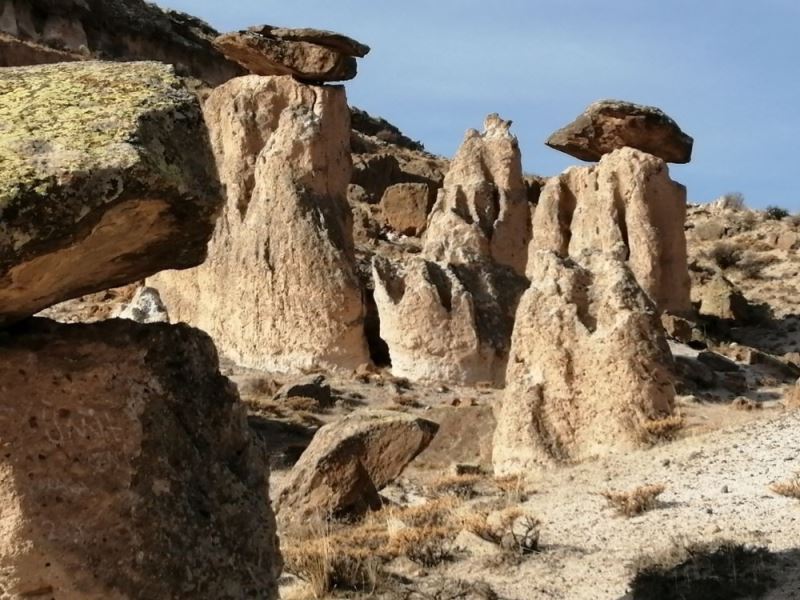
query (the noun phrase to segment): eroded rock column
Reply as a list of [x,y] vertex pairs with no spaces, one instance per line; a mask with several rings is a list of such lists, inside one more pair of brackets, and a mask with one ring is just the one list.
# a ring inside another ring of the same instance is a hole
[[512,340],[504,397],[496,412],[498,423],[494,439],[493,461],[496,474],[523,474],[552,465],[580,460],[607,453],[630,449],[647,439],[646,423],[671,414],[675,393],[670,372],[671,356],[654,306],[638,284],[622,258],[624,247],[620,246],[615,254],[594,252],[582,255],[580,263],[547,251],[532,254],[530,269],[532,283],[520,302]]
[[346,198],[352,168],[349,150],[350,122],[345,90],[341,87],[304,85],[288,76],[267,77],[249,76],[228,82],[213,92],[204,109],[223,184],[227,192],[227,203],[209,245],[207,262],[190,271],[161,273],[149,283],[158,289],[173,320],[185,321],[210,333],[223,353],[244,366],[294,373],[307,368],[352,369],[369,360],[363,329],[364,310],[359,282],[354,271],[352,220]]

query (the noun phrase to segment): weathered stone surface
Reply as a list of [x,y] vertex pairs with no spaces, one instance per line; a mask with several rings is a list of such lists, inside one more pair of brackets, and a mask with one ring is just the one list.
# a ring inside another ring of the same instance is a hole
[[487,382],[501,384],[503,380],[517,303],[528,282],[509,268],[499,267],[488,262],[465,265],[449,265],[411,257],[403,261],[393,261],[376,257],[373,263],[374,296],[380,323],[380,337],[387,343],[393,375],[417,381],[467,383]]
[[709,280],[702,283],[698,282],[692,289],[692,295],[694,300],[699,303],[698,313],[703,316],[742,322],[748,321],[752,315],[751,305],[731,281],[726,278],[723,274],[718,272],[711,276]]
[[231,383],[219,373],[216,352],[208,336],[184,326],[142,325],[122,320],[89,325],[61,325],[35,318],[0,335],[0,434],[4,445],[0,463],[0,589],[7,598],[41,597],[76,600],[176,598],[277,598],[275,579],[282,566],[276,543],[274,518],[267,495],[268,473],[264,453],[248,432],[245,412]]
[[547,141],[547,145],[582,160],[593,161],[600,160],[603,155],[625,147],[631,147],[656,156],[667,162],[678,163],[688,163],[691,159],[693,139],[682,131],[675,121],[658,108],[614,100],[602,100],[592,104],[573,122],[553,134]]
[[346,200],[351,168],[349,149],[349,114],[344,90],[339,87],[318,87],[301,84],[290,77],[249,76],[228,82],[214,91],[203,106],[228,201],[209,245],[208,260],[200,267],[189,271],[160,273],[148,283],[159,290],[172,318],[190,323],[211,334],[221,351],[241,365],[281,372],[298,372],[309,368],[353,369],[369,360],[363,329],[364,309],[359,281],[355,273],[351,215]]
[[227,60],[211,43],[218,33],[202,21],[183,13],[162,9],[151,3],[140,0],[92,0],[68,1],[36,0],[1,0],[0,5],[0,31],[8,35],[0,36],[0,66],[15,66],[76,60],[91,57],[107,60],[152,60],[173,64],[183,74],[189,74],[215,86],[243,73],[239,66]]
[[791,406],[800,406],[800,380],[799,378],[794,387],[790,389],[787,394],[786,399],[787,403]]
[[686,215],[686,189],[670,179],[667,165],[660,159],[629,147],[607,154],[596,166],[571,168],[548,181],[543,190],[533,218],[533,240],[530,251],[548,250],[579,260],[584,252],[599,249],[609,253],[622,244],[622,257],[626,258],[639,283],[660,310],[680,315],[691,313],[690,287],[684,226]]
[[384,193],[380,205],[381,222],[387,227],[400,234],[411,236],[418,236],[423,233],[427,225],[428,215],[435,199],[428,184],[420,183],[402,183],[389,186]]
[[360,515],[371,509],[378,509],[381,504],[378,491],[396,479],[412,459],[426,448],[436,433],[438,426],[433,422],[404,413],[389,411],[362,411],[347,416],[320,429],[289,475],[288,480],[279,494],[277,502],[278,518],[285,525],[300,524],[312,518],[324,519],[349,515]]
[[580,265],[549,252],[541,252],[531,257],[532,284],[520,301],[506,376],[507,386],[501,403],[496,412],[498,423],[494,438],[493,461],[496,474],[526,473],[536,468],[634,448],[646,436],[645,422],[671,414],[675,394],[671,372],[672,359],[654,307],[637,283],[625,263],[608,254],[594,253],[585,257]]
[[230,33],[217,37],[214,42],[215,46],[229,58],[257,75],[291,75],[303,81],[318,82],[340,81],[354,78],[357,73],[356,57],[363,57],[370,51],[368,47],[340,34],[318,30],[277,28],[270,26],[257,26],[244,31]]
[[348,56],[363,58],[370,52],[370,47],[342,34],[330,31],[310,28],[287,28],[268,25],[251,26],[248,30],[270,38],[287,41],[304,42],[329,48]]
[[444,186],[431,213],[425,237],[425,254],[433,260],[456,264],[470,262],[488,257],[499,264],[510,267],[520,274],[524,274],[531,231],[531,212],[527,197],[527,187],[522,175],[521,156],[517,140],[509,131],[511,123],[494,114],[487,116],[484,133],[469,130],[445,178]]
[[103,289],[126,284],[166,268],[187,268],[201,263],[222,201],[214,163],[198,102],[176,78],[170,66],[154,63],[111,63],[83,62],[7,69],[0,72],[0,324],[24,318],[58,302]]
[[169,323],[169,315],[157,290],[150,287],[141,287],[136,293],[129,304],[123,307],[116,316],[118,318],[127,319],[141,323]]

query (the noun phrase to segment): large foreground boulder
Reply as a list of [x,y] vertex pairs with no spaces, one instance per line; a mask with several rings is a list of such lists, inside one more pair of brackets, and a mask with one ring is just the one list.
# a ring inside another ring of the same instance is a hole
[[506,390],[496,414],[498,423],[494,438],[493,463],[497,474],[517,474],[559,463],[575,461],[616,451],[630,450],[647,437],[647,422],[668,416],[672,410],[675,392],[671,376],[671,356],[654,307],[620,258],[597,252],[583,258],[582,266],[549,252],[541,252],[532,256],[532,284],[520,301],[508,365]]
[[521,155],[517,139],[510,132],[511,122],[502,120],[495,114],[487,116],[483,134],[470,129],[450,166],[437,201],[432,210],[424,240],[424,251],[432,260],[459,264],[489,258],[524,275],[531,232],[531,215],[527,195],[527,188],[522,174]]
[[170,66],[154,63],[113,63],[85,62],[3,69],[0,76],[0,324],[17,320],[61,301],[138,280],[166,268],[187,268],[201,263],[222,202],[213,156],[197,98],[184,88]]
[[353,369],[369,361],[363,325],[364,311],[361,288],[355,270],[351,214],[345,198],[352,168],[349,151],[349,112],[343,87],[303,85],[290,77],[249,76],[231,81],[215,90],[203,106],[228,200],[208,248],[208,260],[196,269],[179,272],[163,272],[148,282],[159,291],[172,319],[189,323],[211,334],[221,351],[238,363],[250,367],[290,373],[309,368]]
[[175,65],[181,74],[191,75],[213,86],[244,73],[238,65],[229,61],[212,44],[218,33],[205,22],[186,14],[170,10],[163,10],[154,4],[143,0],[0,0],[0,66],[20,66],[96,58],[106,60],[153,60]]
[[353,79],[357,73],[356,57],[363,57],[370,51],[369,47],[343,35],[322,30],[281,28],[265,25],[219,36],[214,42],[215,46],[230,59],[237,62],[255,75],[291,75],[301,80],[311,82],[327,82]]
[[691,313],[690,284],[684,227],[686,219],[686,188],[670,179],[668,167],[661,159],[632,148],[623,148],[603,157],[599,164],[588,167],[574,167],[549,180],[542,191],[537,209],[534,214],[532,252],[547,250],[579,260],[586,251],[599,250],[611,252],[620,244],[624,245],[628,263],[638,282],[655,303],[659,310],[682,314]]
[[291,472],[285,485],[279,494],[276,506],[280,522],[286,526],[306,523],[311,519],[323,519],[360,515],[371,509],[381,508],[381,501],[378,492],[398,477],[409,463],[428,446],[439,428],[435,423],[412,415],[390,411],[362,411],[347,416],[320,429]]
[[596,161],[606,154],[624,147],[631,147],[656,156],[667,162],[678,163],[688,163],[691,159],[693,139],[682,131],[675,121],[658,108],[614,100],[603,100],[591,104],[576,120],[553,134],[547,141],[547,145],[582,160]]
[[36,318],[0,336],[0,506],[0,590],[5,598],[56,598],[60,600],[240,598],[276,598],[275,577],[282,567],[276,544],[274,518],[267,495],[267,467],[263,451],[249,434],[244,410],[233,385],[219,373],[215,347],[206,335],[185,326],[143,325],[124,320],[88,325],[63,325]]

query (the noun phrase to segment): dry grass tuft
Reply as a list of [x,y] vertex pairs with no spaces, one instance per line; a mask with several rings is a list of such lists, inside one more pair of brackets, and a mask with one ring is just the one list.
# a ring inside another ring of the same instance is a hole
[[643,422],[643,426],[647,439],[651,441],[671,440],[675,438],[679,432],[685,427],[685,420],[683,416],[679,415],[675,415],[664,418],[653,420],[648,420]]
[[429,568],[437,566],[454,558],[450,545],[456,534],[456,530],[451,526],[425,526],[421,527],[410,527],[402,529],[391,538],[387,547],[388,552],[395,556],[404,556],[421,566]]
[[520,503],[526,501],[530,494],[527,485],[527,481],[523,476],[516,475],[494,477],[494,485],[506,496],[508,503]]
[[742,250],[735,245],[729,242],[718,242],[709,251],[708,256],[717,266],[724,270],[736,266],[742,258]]
[[771,491],[780,495],[800,500],[800,473],[794,475],[794,477],[788,481],[776,483],[770,486]]
[[319,402],[313,398],[302,396],[287,397],[284,403],[288,408],[294,411],[302,411],[306,412],[313,411],[317,411],[321,408]]
[[464,499],[472,498],[475,494],[475,486],[486,478],[482,476],[473,474],[464,474],[462,475],[449,475],[443,476],[432,481],[428,486],[433,495],[437,496],[443,494],[454,496]]
[[665,491],[665,485],[656,484],[641,486],[632,490],[623,492],[617,491],[607,491],[600,494],[608,501],[609,505],[616,509],[619,514],[629,517],[637,515],[652,509],[657,505],[657,497]]

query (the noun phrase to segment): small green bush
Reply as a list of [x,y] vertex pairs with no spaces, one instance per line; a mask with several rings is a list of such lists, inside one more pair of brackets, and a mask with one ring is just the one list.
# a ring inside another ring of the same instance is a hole
[[790,214],[786,209],[776,206],[769,206],[765,209],[765,213],[768,219],[773,220],[781,220],[786,217]]

